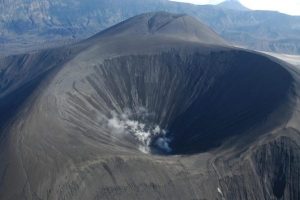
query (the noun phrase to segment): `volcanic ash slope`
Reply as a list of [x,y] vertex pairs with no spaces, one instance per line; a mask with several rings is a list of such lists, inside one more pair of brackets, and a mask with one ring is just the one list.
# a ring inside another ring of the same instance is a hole
[[115,199],[282,199],[300,199],[300,149],[298,100],[299,84],[299,74],[296,68],[272,57],[232,47],[207,27],[190,16],[166,13],[149,13],[134,17],[75,45],[24,55],[7,57],[0,60],[0,108],[1,114],[0,199],[46,199],[50,200]]

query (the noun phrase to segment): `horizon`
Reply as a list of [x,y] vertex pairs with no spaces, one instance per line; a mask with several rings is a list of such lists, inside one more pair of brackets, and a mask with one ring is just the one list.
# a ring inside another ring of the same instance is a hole
[[[300,0],[284,0],[286,1],[278,0],[234,0],[239,2],[244,6],[252,10],[258,10],[275,11],[290,15],[296,16],[300,16]],[[169,1],[173,1],[185,3],[189,3],[197,5],[207,5],[211,4],[212,5],[216,5],[225,1],[227,0],[171,0]]]

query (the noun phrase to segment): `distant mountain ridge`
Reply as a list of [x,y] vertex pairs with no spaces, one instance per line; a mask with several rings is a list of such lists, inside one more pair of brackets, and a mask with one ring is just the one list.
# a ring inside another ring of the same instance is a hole
[[216,5],[221,8],[228,9],[236,10],[245,11],[250,11],[250,9],[241,4],[238,0],[226,0],[223,2],[219,3],[221,4]]
[[[86,38],[106,28],[131,17],[145,12],[162,11],[166,11],[176,13],[185,13],[198,19],[209,26],[226,40],[236,45],[258,50],[295,54],[300,54],[300,17],[286,15],[277,12],[265,11],[256,11],[241,9],[240,6],[235,7],[231,5],[238,2],[228,1],[216,6],[208,5],[196,6],[196,5],[160,0],[92,0],[81,1],[77,0],[52,0],[29,0],[25,1],[19,0],[2,0],[0,3],[0,10],[1,14],[0,19],[0,54],[16,53],[16,50],[20,51],[23,48],[26,52],[29,48],[33,48],[55,45],[60,45],[64,40],[71,41]],[[232,6],[228,8],[228,3]]]

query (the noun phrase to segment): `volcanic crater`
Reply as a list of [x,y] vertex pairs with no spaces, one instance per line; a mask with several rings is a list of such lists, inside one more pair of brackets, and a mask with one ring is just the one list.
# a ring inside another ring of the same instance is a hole
[[[1,141],[0,194],[1,199],[107,199],[251,199],[278,198],[299,197],[299,179],[291,179],[292,175],[299,173],[299,139],[297,107],[299,76],[293,67],[272,57],[231,46],[206,26],[189,16],[159,12],[139,15],[74,45],[29,54],[2,58],[0,64],[0,112],[11,111],[11,116],[1,116],[2,137]],[[288,161],[289,167],[283,167],[282,161]],[[285,176],[275,178],[279,172]],[[23,97],[17,102],[13,97]],[[16,66],[20,75],[16,78]],[[15,190],[9,189],[13,183]],[[29,89],[21,85],[30,85]]]

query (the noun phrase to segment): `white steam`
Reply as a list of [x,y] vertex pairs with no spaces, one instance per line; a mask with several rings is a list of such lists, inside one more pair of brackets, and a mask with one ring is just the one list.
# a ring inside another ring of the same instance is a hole
[[162,129],[159,125],[151,123],[149,119],[151,116],[146,109],[142,108],[134,113],[128,110],[122,114],[112,113],[112,118],[108,119],[108,128],[112,130],[113,133],[118,134],[129,134],[135,138],[139,145],[138,149],[144,153],[150,153],[152,146],[159,150],[165,153],[170,153],[172,150],[169,145],[171,139],[166,137],[166,130]]

